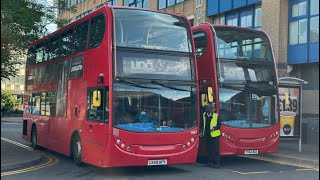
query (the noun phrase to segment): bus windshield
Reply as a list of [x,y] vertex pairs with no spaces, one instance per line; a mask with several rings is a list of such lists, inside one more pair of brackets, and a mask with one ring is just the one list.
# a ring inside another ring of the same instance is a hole
[[120,47],[139,48],[146,49],[165,50],[181,52],[192,52],[189,35],[187,29],[188,25],[185,20],[181,17],[161,13],[157,13],[148,11],[141,10],[125,9],[114,9],[115,15],[116,39],[116,46]]
[[268,61],[272,61],[271,48],[269,43],[268,38],[263,32],[253,30],[237,28],[223,27],[215,27],[218,39],[218,47],[219,57],[222,58],[236,60],[247,60]]
[[257,128],[268,127],[274,125],[278,122],[277,118],[276,103],[276,88],[269,86],[243,86],[237,87],[231,85],[227,86],[220,86],[219,90],[219,94],[220,118],[222,124],[233,127],[240,128]]
[[127,80],[123,80],[114,84],[113,117],[113,126],[120,129],[135,132],[147,132],[151,133],[158,132],[180,132],[197,126],[196,107],[196,100],[195,87],[188,85],[175,85],[156,83],[152,84],[150,83],[136,82]]

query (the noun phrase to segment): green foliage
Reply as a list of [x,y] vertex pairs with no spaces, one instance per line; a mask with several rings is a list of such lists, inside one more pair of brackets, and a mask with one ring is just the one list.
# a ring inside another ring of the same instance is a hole
[[53,4],[49,4],[44,0],[1,0],[1,80],[8,79],[15,76],[17,72],[14,65],[22,64],[25,59],[26,51],[31,42],[43,36],[47,33],[46,25],[53,23],[57,23],[60,27],[66,24],[66,21],[62,19],[57,19],[56,13],[59,8],[68,11],[75,12],[75,6],[70,7],[66,9],[66,1],[62,0],[53,0]]
[[17,102],[16,98],[12,95],[10,91],[2,90],[1,93],[1,109],[5,112],[10,111],[8,110],[13,110],[13,109],[15,106]]

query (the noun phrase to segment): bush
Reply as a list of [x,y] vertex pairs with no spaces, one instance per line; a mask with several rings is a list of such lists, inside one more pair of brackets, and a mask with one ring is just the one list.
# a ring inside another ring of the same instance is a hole
[[7,111],[5,115],[5,116],[10,117],[21,117],[23,114],[23,110],[17,109],[12,109],[8,111]]

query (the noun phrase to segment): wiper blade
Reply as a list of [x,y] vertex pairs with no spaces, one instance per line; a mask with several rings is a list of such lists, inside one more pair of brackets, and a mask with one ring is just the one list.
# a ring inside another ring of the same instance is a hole
[[174,87],[164,83],[160,82],[156,80],[152,80],[151,83],[159,85],[170,89],[181,91],[185,91],[189,92],[189,90],[187,90],[179,88]]
[[159,88],[152,87],[144,86],[135,82],[125,79],[116,79],[116,81],[131,85],[131,86],[143,88],[153,89],[157,89]]

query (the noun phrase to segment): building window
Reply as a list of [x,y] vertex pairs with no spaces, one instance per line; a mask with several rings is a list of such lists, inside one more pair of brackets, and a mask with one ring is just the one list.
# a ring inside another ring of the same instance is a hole
[[167,0],[168,4],[168,7],[173,6],[175,4],[175,0]]
[[86,0],[77,0],[77,4],[79,4],[85,1]]
[[308,22],[307,17],[307,3],[306,1],[302,1],[302,2],[295,3],[291,5],[291,14],[289,20],[289,45],[307,43]]
[[290,22],[290,24],[289,29],[290,27],[289,36],[289,44],[291,45],[305,43],[307,42],[307,19],[302,19],[302,20]]
[[70,8],[72,5],[72,0],[67,0],[67,8]]
[[255,9],[254,16],[254,27],[257,28],[261,28],[261,23],[262,11],[261,6],[257,6]]
[[314,17],[310,18],[310,42],[318,42],[319,40],[319,16]]
[[227,25],[231,25],[236,26],[238,25],[238,18],[236,17],[232,18],[231,18],[227,20]]
[[174,5],[185,1],[183,0],[159,0],[158,3],[158,9],[160,10]]
[[310,15],[314,15],[319,14],[319,0],[311,0],[310,3]]
[[310,3],[310,32],[309,34],[310,42],[319,42],[319,1],[317,0],[311,0]]
[[117,4],[117,0],[109,0],[109,2],[112,6],[116,6]]
[[306,15],[307,6],[307,2],[305,1],[301,2],[300,2],[292,5],[292,17],[294,17]]
[[225,25],[225,16],[224,15],[220,15],[215,17],[214,18],[214,24],[220,24]]
[[[124,0],[123,2],[124,6],[134,7],[143,8],[149,8],[150,0]],[[115,1],[117,0],[113,0]]]
[[241,22],[240,26],[245,27],[252,27],[252,14],[248,14],[241,17],[241,21],[240,24]]

